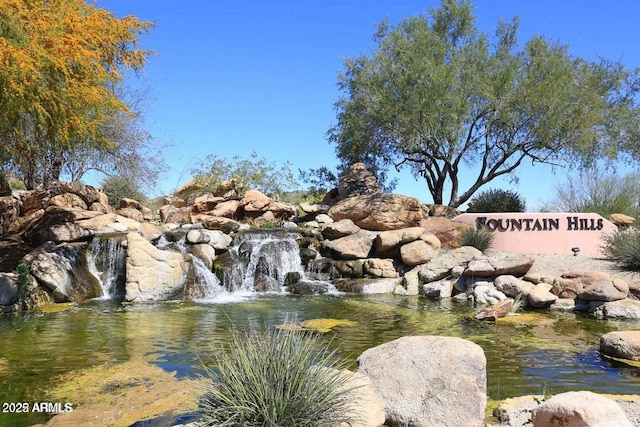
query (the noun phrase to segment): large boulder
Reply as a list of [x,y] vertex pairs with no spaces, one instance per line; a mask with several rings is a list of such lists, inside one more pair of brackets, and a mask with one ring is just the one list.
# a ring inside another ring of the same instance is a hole
[[510,297],[515,298],[521,295],[527,296],[532,289],[536,286],[532,283],[518,278],[512,275],[502,275],[495,278],[494,283],[495,287],[506,295]]
[[629,292],[629,287],[625,281],[617,278],[607,279],[598,281],[584,288],[578,295],[578,298],[589,301],[615,301],[625,299]]
[[542,282],[535,285],[533,289],[531,289],[527,296],[530,305],[535,308],[546,308],[555,302],[558,298],[557,296],[550,292],[553,287],[553,285]]
[[363,278],[361,279],[337,279],[333,281],[334,285],[338,291],[350,293],[363,294],[389,294],[393,292],[396,287],[400,282],[400,280],[395,278]]
[[326,240],[322,242],[321,250],[328,251],[333,258],[342,259],[362,259],[367,258],[372,248],[375,237],[375,233],[364,230],[358,232],[335,240]]
[[620,406],[614,401],[601,395],[586,391],[560,393],[554,396],[544,402],[532,411],[532,421],[534,427],[551,427],[555,426],[570,427],[595,426],[610,427],[632,427],[631,423]]
[[527,273],[533,265],[535,259],[529,255],[510,253],[492,253],[487,255],[483,255],[475,258],[468,265],[464,274],[474,276],[489,277],[503,275],[510,275],[521,276]]
[[394,278],[398,276],[398,274],[395,269],[394,264],[392,259],[369,258],[363,261],[364,272],[368,275],[373,277],[388,278]]
[[599,344],[600,352],[607,356],[631,360],[638,362],[640,359],[640,331],[614,331],[601,336]]
[[78,195],[70,193],[64,193],[51,197],[48,202],[49,206],[67,207],[72,208],[76,208],[84,210],[88,209],[87,205]]
[[268,211],[268,207],[273,201],[272,199],[264,194],[257,190],[247,190],[239,204],[239,207],[243,209],[246,214],[261,213]]
[[368,171],[363,163],[355,163],[348,168],[340,175],[339,179],[338,192],[341,199],[356,196],[378,194],[383,193],[375,175]]
[[[344,369],[337,372],[339,378],[344,381],[341,387],[341,391],[346,391],[346,400],[349,402],[347,412],[354,420],[348,425],[351,427],[378,427],[384,424],[385,416],[383,400],[370,378],[360,373]],[[335,372],[336,370],[329,368],[322,369],[330,369]]]
[[398,339],[367,350],[358,359],[358,372],[369,376],[382,396],[385,404],[386,425],[392,427],[408,426],[419,427],[433,427],[484,426],[486,399],[486,359],[482,348],[471,342],[460,338],[429,336],[411,336]]
[[460,241],[465,232],[466,232],[473,227],[464,223],[457,222],[444,218],[439,218],[429,217],[431,218],[421,220],[419,225],[427,231],[436,235],[441,242],[443,248],[459,248],[461,245]]
[[203,213],[211,211],[216,207],[219,203],[224,201],[224,198],[215,196],[211,193],[207,193],[197,197],[193,201],[193,208],[194,212]]
[[348,219],[343,219],[338,221],[327,223],[323,228],[321,233],[324,238],[329,239],[335,239],[347,236],[356,233],[362,229],[354,224],[352,220]]
[[229,218],[222,217],[209,215],[205,214],[200,214],[191,216],[191,221],[194,223],[201,223],[203,227],[209,230],[219,230],[227,234],[234,232],[240,229],[240,224],[236,221]]
[[43,245],[43,250],[37,248],[31,261],[31,273],[42,287],[52,294],[56,302],[77,302],[102,296],[103,293],[97,278],[91,274],[86,257],[87,244],[78,243],[64,244],[54,247],[50,243]]
[[592,306],[590,310],[596,318],[625,319],[629,319],[640,320],[640,301],[628,299],[624,299],[622,300],[613,301],[604,303],[598,302],[592,302]]
[[338,202],[330,209],[328,214],[335,220],[350,219],[361,228],[380,231],[412,227],[416,226],[425,215],[417,199],[401,195],[385,193],[378,194],[353,196]]
[[180,294],[183,290],[190,264],[190,258],[176,252],[158,249],[137,233],[128,233],[127,238],[126,281],[126,301],[157,301],[173,297]]
[[9,196],[5,197],[0,197],[0,236],[4,235],[8,231],[10,227],[17,219],[19,215],[19,204],[18,199]]
[[400,256],[403,263],[408,266],[414,266],[428,262],[437,255],[438,249],[426,242],[422,240],[418,240],[405,244],[400,247]]
[[464,246],[441,254],[435,257],[426,264],[416,267],[419,279],[426,283],[443,279],[450,275],[452,268],[460,266],[465,266],[475,257],[479,256],[483,253],[474,247]]
[[383,254],[391,252],[394,249],[402,245],[418,240],[426,231],[420,227],[411,227],[402,229],[385,231],[379,232],[375,242],[376,254]]

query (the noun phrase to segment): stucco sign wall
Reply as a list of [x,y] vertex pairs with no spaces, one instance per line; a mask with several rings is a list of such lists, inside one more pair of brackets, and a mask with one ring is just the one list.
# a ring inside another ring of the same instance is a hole
[[580,248],[580,255],[601,255],[602,235],[614,233],[618,229],[613,223],[594,213],[506,213],[496,214],[476,213],[472,214],[468,213],[457,216],[454,220],[472,225],[476,228],[484,227],[495,233],[492,250],[537,254],[573,254],[572,248]]

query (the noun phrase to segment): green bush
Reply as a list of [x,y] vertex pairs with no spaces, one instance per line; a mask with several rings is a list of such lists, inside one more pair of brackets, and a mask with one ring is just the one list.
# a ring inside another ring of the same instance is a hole
[[319,368],[330,367],[336,356],[335,352],[319,345],[317,337],[286,329],[280,331],[272,330],[263,332],[251,331],[233,332],[229,351],[219,353],[215,358],[216,370],[206,369],[211,381],[199,405],[201,420],[207,426],[227,426],[240,427],[249,426],[312,427],[332,427],[353,421],[348,415],[349,403],[347,396],[348,391],[344,387],[346,379],[339,375],[339,371]]
[[31,306],[30,290],[29,287],[31,283],[30,265],[22,263],[17,266],[16,274],[17,272],[17,280],[16,284],[17,290],[17,299],[21,309],[28,310]]
[[495,189],[489,189],[478,194],[469,204],[467,212],[474,213],[489,213],[512,212],[524,212],[526,207],[525,201],[521,195],[515,192],[509,190]]
[[470,229],[463,234],[461,238],[460,242],[462,246],[471,246],[483,252],[490,248],[492,244],[494,238],[494,234],[489,230],[483,227],[476,229]]
[[603,236],[603,242],[602,251],[606,258],[615,262],[623,268],[636,271],[640,271],[640,231],[634,229],[630,229]]
[[111,206],[118,208],[122,198],[129,198],[141,202],[143,202],[146,198],[137,185],[126,177],[118,176],[114,176],[108,178],[103,181],[102,186],[103,191],[109,198],[109,202]]

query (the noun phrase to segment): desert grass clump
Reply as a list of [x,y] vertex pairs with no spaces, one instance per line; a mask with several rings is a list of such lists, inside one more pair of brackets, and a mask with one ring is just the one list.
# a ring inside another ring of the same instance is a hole
[[635,229],[629,229],[603,236],[603,244],[601,248],[603,253],[606,258],[617,263],[620,267],[631,270],[640,271],[640,231]]
[[250,427],[331,427],[352,422],[348,397],[349,388],[345,387],[347,379],[336,369],[325,369],[335,366],[336,354],[326,346],[320,346],[318,338],[312,335],[285,329],[259,332],[254,330],[233,331],[228,351],[218,353],[214,361],[217,365],[214,370],[207,368],[207,373],[211,380],[200,402],[201,425],[211,426]]
[[490,248],[493,242],[494,235],[491,231],[484,227],[480,227],[476,229],[472,228],[468,230],[461,236],[460,243],[463,246],[471,246],[483,252]]

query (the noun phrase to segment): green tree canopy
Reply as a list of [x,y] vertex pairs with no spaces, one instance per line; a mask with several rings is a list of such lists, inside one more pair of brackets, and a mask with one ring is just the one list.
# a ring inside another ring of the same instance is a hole
[[64,0],[41,2],[22,0],[0,0],[0,164],[11,164],[21,171],[28,188],[34,185],[33,178],[44,165],[59,174],[61,167],[61,153],[77,145],[90,143],[96,146],[109,146],[114,144],[103,131],[106,122],[119,114],[129,114],[128,106],[113,90],[122,79],[124,70],[141,70],[149,53],[138,48],[139,36],[151,28],[152,24],[130,16],[121,19],[85,0]]
[[[567,46],[536,36],[521,47],[517,41],[518,19],[499,23],[492,40],[476,29],[471,2],[464,0],[443,0],[441,7],[430,11],[430,17],[420,16],[405,19],[396,26],[380,23],[375,39],[378,48],[370,55],[345,60],[345,72],[339,75],[340,87],[344,94],[336,104],[337,122],[328,132],[329,141],[336,145],[336,154],[345,165],[362,160],[373,172],[408,167],[416,177],[424,178],[435,203],[443,203],[448,190],[448,206],[456,207],[467,201],[483,185],[498,177],[510,174],[526,160],[557,165],[576,164],[586,165],[601,158],[630,160],[638,150],[640,115],[636,95],[640,86],[638,70],[627,70],[622,64],[604,60],[593,62],[571,55]],[[474,177],[468,188],[461,188],[460,173],[463,168],[471,170]]]

